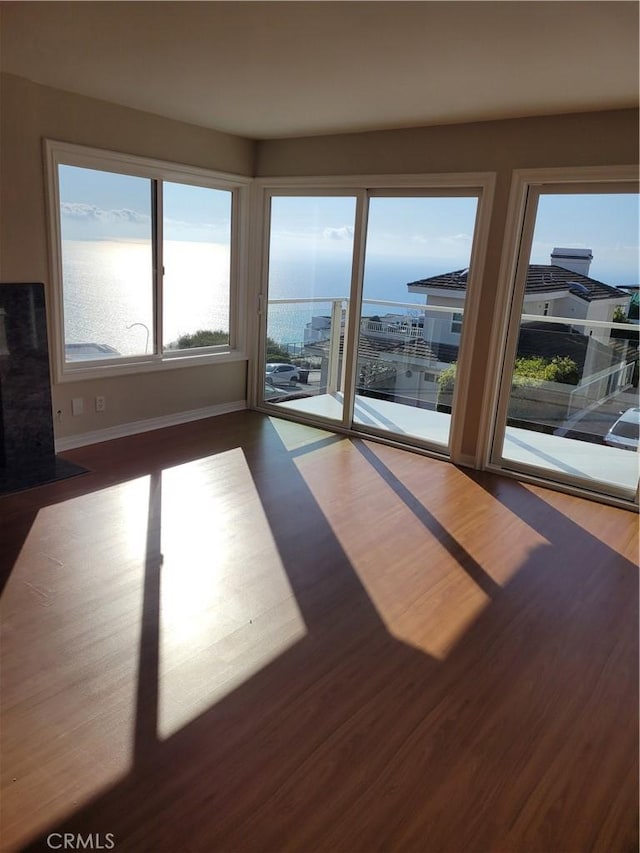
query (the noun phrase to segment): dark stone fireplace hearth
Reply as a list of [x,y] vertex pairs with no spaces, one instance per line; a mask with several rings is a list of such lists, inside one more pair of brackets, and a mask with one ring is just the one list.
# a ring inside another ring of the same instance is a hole
[[22,489],[79,473],[86,470],[55,456],[44,288],[42,283],[24,284],[0,284],[0,494]]

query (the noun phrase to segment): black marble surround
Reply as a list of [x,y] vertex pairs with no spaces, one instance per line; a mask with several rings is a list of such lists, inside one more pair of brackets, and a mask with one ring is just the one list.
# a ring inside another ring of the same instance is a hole
[[0,284],[0,494],[14,491],[80,473],[86,470],[55,456],[44,287],[42,283]]

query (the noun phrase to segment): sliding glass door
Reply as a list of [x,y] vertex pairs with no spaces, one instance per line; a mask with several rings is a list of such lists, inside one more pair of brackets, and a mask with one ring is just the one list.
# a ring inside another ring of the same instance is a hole
[[639,269],[638,242],[639,225],[637,184],[612,185],[541,185],[528,187],[520,254],[516,270],[512,312],[491,461],[502,469],[527,473],[605,495],[633,500],[638,488],[638,449],[640,434],[640,404],[638,396],[638,294]]
[[[263,281],[258,404],[292,416],[414,444],[445,454],[451,453],[453,416],[464,385],[464,341],[468,333],[465,318],[482,267],[493,178],[479,175],[467,185],[458,177],[447,181],[446,176],[438,180],[445,186],[406,186],[400,189],[332,187],[307,193],[302,189],[271,188],[264,193],[265,226]],[[483,239],[478,239],[481,206],[485,204]]]

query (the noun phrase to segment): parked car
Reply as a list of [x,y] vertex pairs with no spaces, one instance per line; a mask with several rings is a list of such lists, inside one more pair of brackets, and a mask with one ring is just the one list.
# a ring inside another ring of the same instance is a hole
[[296,384],[299,380],[299,370],[295,365],[283,363],[266,363],[265,380],[275,385]]
[[640,407],[635,407],[627,410],[616,420],[605,436],[604,443],[609,446],[616,447],[633,451],[638,451],[640,440]]

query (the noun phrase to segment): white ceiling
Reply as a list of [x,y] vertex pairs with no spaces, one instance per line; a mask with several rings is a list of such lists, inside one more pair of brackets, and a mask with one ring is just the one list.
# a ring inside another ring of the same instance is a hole
[[37,82],[189,122],[254,138],[271,138],[389,128],[636,106],[638,93],[638,4],[634,2],[455,2],[358,2],[239,2],[1,2],[2,69]]

